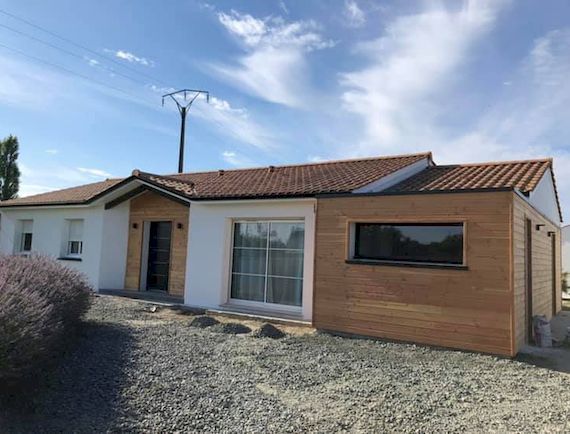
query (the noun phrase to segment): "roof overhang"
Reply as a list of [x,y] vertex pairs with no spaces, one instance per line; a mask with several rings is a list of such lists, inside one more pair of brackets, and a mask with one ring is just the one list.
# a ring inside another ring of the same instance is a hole
[[181,194],[159,185],[149,180],[143,180],[136,176],[130,176],[102,192],[94,196],[87,200],[79,202],[75,201],[69,202],[29,204],[29,203],[7,205],[2,206],[0,202],[0,210],[21,209],[33,209],[40,208],[44,209],[63,208],[84,208],[102,205],[107,209],[111,208],[145,191],[152,191],[188,206],[191,200]]
[[124,181],[129,181],[122,187],[129,185],[131,188],[119,195],[107,195],[99,199],[104,202],[105,209],[110,209],[115,207],[126,201],[131,199],[145,192],[150,191],[189,207],[191,201],[186,197],[167,188],[158,185],[149,180],[143,180],[134,175]]
[[504,187],[502,188],[482,188],[466,189],[444,190],[428,190],[406,191],[390,191],[368,192],[357,193],[357,192],[342,193],[322,194],[315,196],[323,199],[328,198],[359,197],[391,196],[427,195],[434,194],[449,194],[472,193],[483,193],[514,191],[514,188],[510,187]]

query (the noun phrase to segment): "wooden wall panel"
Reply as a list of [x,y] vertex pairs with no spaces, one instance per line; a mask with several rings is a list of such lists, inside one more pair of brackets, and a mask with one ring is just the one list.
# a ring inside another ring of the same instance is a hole
[[[509,192],[441,194],[328,198],[318,200],[315,268],[314,325],[321,329],[508,355],[514,355],[512,310],[511,221],[513,193]],[[467,270],[455,269],[417,268],[399,266],[351,264],[346,262],[348,254],[348,228],[351,221],[406,222],[466,222],[465,245]]]
[[[179,203],[152,192],[147,192],[131,200],[130,205],[129,237],[128,244],[125,289],[140,290],[142,243],[144,222],[153,221],[172,221],[172,228],[170,271],[168,289],[169,294],[182,297],[184,293],[186,266],[189,214],[189,208]],[[182,223],[182,229],[177,228],[178,223]],[[133,223],[137,223],[137,229],[133,229]]]
[[[532,299],[533,315],[545,315],[551,319],[553,311],[553,299],[552,240],[548,235],[549,230],[555,232],[556,248],[555,256],[556,265],[555,272],[556,296],[555,294],[556,312],[561,310],[561,233],[559,227],[543,216],[518,195],[514,195],[513,208],[513,240],[514,250],[513,267],[515,302],[514,307],[515,347],[517,351],[526,343],[529,325],[526,320],[526,278],[525,255],[526,248],[525,219],[530,218],[532,225],[532,283],[533,295]],[[540,230],[536,231],[536,224],[545,224]]]

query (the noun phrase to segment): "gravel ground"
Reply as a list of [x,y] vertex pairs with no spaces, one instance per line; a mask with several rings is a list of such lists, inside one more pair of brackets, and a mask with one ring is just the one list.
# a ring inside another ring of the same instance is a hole
[[60,366],[38,390],[26,394],[27,405],[3,414],[0,432],[236,432],[320,432],[570,432],[570,375],[520,362],[475,354],[370,340],[341,338],[302,330],[278,340],[247,335],[231,335],[189,326],[193,317],[159,309],[154,313],[143,303],[109,297],[97,297],[88,315],[85,329],[77,346],[65,356]]

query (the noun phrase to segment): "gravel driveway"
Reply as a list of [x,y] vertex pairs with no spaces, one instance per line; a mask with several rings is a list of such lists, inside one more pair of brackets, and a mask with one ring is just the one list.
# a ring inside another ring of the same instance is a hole
[[570,375],[514,361],[481,355],[369,340],[346,339],[302,330],[279,340],[242,335],[232,335],[189,326],[193,317],[162,310],[152,313],[144,303],[110,297],[97,297],[88,315],[86,328],[77,347],[65,357],[61,366],[38,393],[29,394],[29,409],[5,416],[0,432],[292,432],[484,432],[570,432]]

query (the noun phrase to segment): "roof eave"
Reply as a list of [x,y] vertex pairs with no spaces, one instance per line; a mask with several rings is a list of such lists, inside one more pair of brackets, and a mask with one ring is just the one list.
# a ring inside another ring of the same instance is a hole
[[315,196],[318,198],[362,197],[379,196],[403,196],[414,195],[437,194],[446,194],[469,193],[486,193],[499,192],[512,191],[515,189],[511,187],[501,187],[499,188],[487,188],[465,189],[441,190],[421,190],[399,191],[386,191],[374,192],[354,193],[350,192],[346,193],[337,193],[319,194]]

